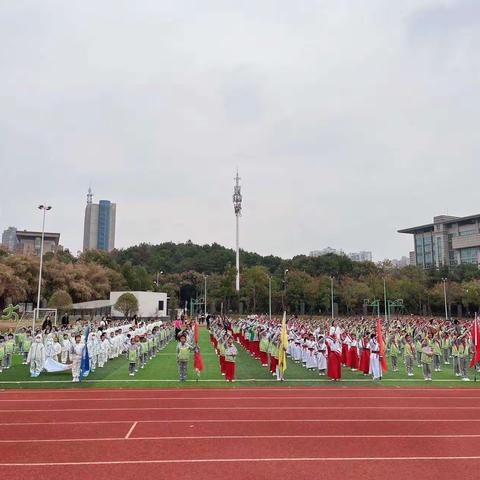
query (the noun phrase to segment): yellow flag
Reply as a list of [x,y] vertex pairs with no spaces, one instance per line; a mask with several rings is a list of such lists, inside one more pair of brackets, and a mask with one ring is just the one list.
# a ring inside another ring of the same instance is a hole
[[278,368],[282,373],[286,371],[287,367],[286,355],[286,351],[288,347],[288,337],[286,325],[286,311],[284,313],[282,321],[282,325],[280,335],[280,342],[278,354],[279,355],[278,360]]

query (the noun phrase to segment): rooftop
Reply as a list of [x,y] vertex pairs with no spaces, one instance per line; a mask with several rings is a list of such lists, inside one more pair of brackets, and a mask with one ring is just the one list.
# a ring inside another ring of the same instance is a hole
[[450,224],[463,222],[467,222],[473,220],[480,219],[480,214],[475,214],[477,215],[473,215],[462,217],[458,217],[446,215],[441,215],[434,217],[434,222],[427,224],[409,228],[398,230],[398,233],[407,233],[411,234],[423,230],[433,230],[435,225],[444,224]]

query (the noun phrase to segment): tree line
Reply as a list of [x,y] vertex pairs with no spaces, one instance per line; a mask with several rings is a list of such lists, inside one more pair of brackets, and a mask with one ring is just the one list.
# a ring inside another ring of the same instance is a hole
[[[463,265],[449,269],[425,271],[414,266],[397,268],[387,261],[376,264],[369,262],[354,262],[345,256],[332,254],[316,257],[301,255],[288,259],[241,251],[241,291],[235,292],[235,251],[217,244],[197,246],[191,242],[176,244],[170,242],[157,245],[143,244],[112,252],[88,251],[75,258],[66,250],[55,255],[45,254],[42,288],[43,305],[56,306],[59,297],[66,301],[64,293],[70,296],[72,303],[107,298],[112,290],[164,291],[170,296],[170,309],[182,308],[193,299],[201,303],[204,297],[204,276],[207,275],[207,302],[209,311],[268,313],[269,307],[269,292],[271,284],[272,312],[277,315],[285,307],[291,313],[314,315],[330,313],[331,309],[331,287],[333,278],[334,302],[342,314],[359,314],[365,312],[364,299],[383,299],[383,279],[385,279],[388,299],[403,299],[405,313],[420,314],[440,314],[444,308],[444,285],[441,278],[446,278],[447,305],[454,315],[459,304],[466,313],[471,314],[479,309],[480,301],[480,273],[476,265]],[[0,249],[0,307],[8,303],[35,302],[38,283],[39,257],[13,255]]]

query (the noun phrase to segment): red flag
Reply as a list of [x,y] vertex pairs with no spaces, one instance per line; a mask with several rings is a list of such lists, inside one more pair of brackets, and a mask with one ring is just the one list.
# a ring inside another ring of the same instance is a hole
[[194,340],[195,344],[198,344],[199,340],[199,327],[198,323],[195,323],[194,326]]
[[377,340],[379,344],[379,349],[380,361],[382,368],[383,373],[389,372],[388,371],[388,367],[387,362],[385,357],[384,344],[382,333],[381,322],[380,318],[378,318],[377,321],[376,332]]
[[203,360],[200,352],[199,351],[195,351],[194,356],[194,369],[198,371],[199,372],[203,371]]
[[198,373],[202,371],[203,371],[203,359],[201,355],[200,350],[198,346],[199,338],[199,327],[198,323],[194,323],[194,340],[195,344],[194,357],[194,368],[197,372]]
[[470,366],[472,369],[479,361],[480,363],[480,350],[479,333],[480,335],[478,319],[476,317],[471,331],[473,344],[475,349],[474,354],[471,361]]

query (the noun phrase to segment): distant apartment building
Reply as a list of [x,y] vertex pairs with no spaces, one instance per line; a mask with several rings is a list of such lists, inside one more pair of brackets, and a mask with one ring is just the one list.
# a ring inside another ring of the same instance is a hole
[[[36,231],[18,230],[14,227],[9,227],[3,232],[2,239],[2,245],[12,252],[24,255],[40,255],[41,249],[42,232]],[[59,245],[60,233],[44,232],[44,253],[56,253],[63,248]]]
[[368,251],[362,251],[358,252],[348,253],[347,255],[352,261],[361,262],[365,262],[367,261],[372,262],[372,252]]
[[415,251],[410,251],[409,254],[409,265],[411,266],[415,266],[416,264],[416,256]]
[[115,241],[116,205],[108,200],[100,200],[98,204],[92,203],[93,194],[90,188],[87,195],[87,203],[85,211],[84,226],[84,231],[83,250],[97,250],[110,251],[114,249]]
[[335,249],[330,247],[327,247],[321,250],[314,250],[309,253],[309,257],[318,257],[329,254],[341,255],[342,256],[347,256],[353,261],[361,262],[368,261],[372,262],[372,252],[368,251],[363,251],[350,253],[346,254],[343,250],[339,249]]
[[343,250],[339,250],[329,247],[327,247],[321,250],[314,250],[309,253],[310,258],[311,257],[318,257],[329,254],[341,255],[345,255],[344,251]]
[[426,269],[437,268],[444,266],[454,266],[464,264],[480,265],[480,214],[462,217],[443,215],[435,216],[432,223],[400,230],[399,233],[413,234],[415,251],[411,253],[411,258],[416,265]]
[[402,268],[410,265],[410,261],[409,257],[403,256],[399,259],[392,259],[391,261],[394,266],[398,268]]

